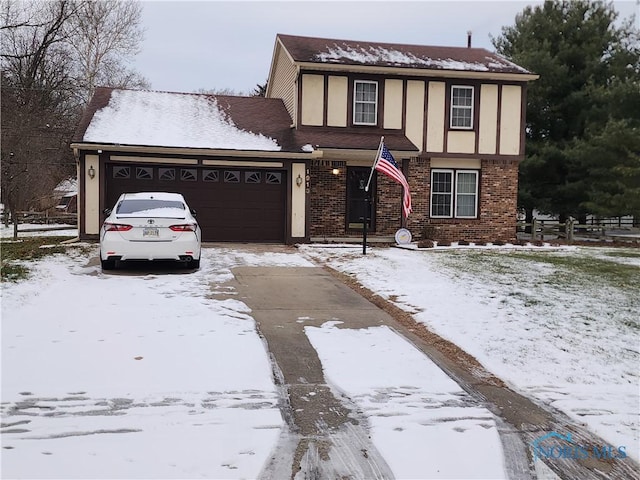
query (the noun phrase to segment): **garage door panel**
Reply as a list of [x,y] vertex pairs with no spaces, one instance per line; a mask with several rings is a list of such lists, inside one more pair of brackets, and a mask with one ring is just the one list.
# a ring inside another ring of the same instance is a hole
[[144,191],[165,191],[182,193],[190,206],[197,212],[197,218],[202,228],[204,241],[228,241],[283,242],[285,235],[286,171],[203,168],[201,169],[160,166],[108,165],[106,203],[111,208],[121,193]]

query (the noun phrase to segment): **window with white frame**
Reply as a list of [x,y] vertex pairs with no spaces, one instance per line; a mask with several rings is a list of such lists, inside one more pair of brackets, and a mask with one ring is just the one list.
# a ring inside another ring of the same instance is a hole
[[450,123],[450,128],[473,129],[473,117],[474,89],[470,86],[451,86],[451,100]]
[[434,169],[431,173],[431,217],[440,218],[477,218],[478,200],[478,185],[479,171],[473,170]]
[[356,81],[354,83],[354,99],[353,120],[354,124],[361,125],[377,125],[377,112],[378,86],[377,82],[369,81]]

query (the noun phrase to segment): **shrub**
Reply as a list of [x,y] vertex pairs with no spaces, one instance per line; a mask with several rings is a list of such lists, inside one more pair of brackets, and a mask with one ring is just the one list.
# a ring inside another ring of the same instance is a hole
[[420,240],[417,245],[419,249],[420,248],[432,248],[434,247],[434,243],[432,240],[424,239],[425,240]]

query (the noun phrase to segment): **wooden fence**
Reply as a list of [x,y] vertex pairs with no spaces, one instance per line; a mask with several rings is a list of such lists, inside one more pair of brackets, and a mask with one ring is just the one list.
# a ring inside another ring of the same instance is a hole
[[592,223],[580,224],[576,219],[570,218],[566,222],[561,223],[555,220],[543,220],[534,218],[531,223],[521,222],[517,222],[517,230],[519,238],[530,238],[532,241],[550,239],[565,239],[569,244],[578,239],[617,240],[628,239],[640,241],[640,229],[634,227],[632,220],[629,224],[620,222],[602,223]]

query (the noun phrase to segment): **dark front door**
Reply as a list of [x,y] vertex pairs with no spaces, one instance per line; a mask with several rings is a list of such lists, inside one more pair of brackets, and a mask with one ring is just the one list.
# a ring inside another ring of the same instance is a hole
[[[375,230],[375,206],[376,176],[374,172],[369,189],[369,193],[365,192],[365,188],[372,168],[366,167],[347,167],[347,230],[361,230],[363,227],[363,223],[365,215],[365,210],[368,205],[368,220],[367,229],[372,231]],[[370,202],[364,202],[368,195]]]

